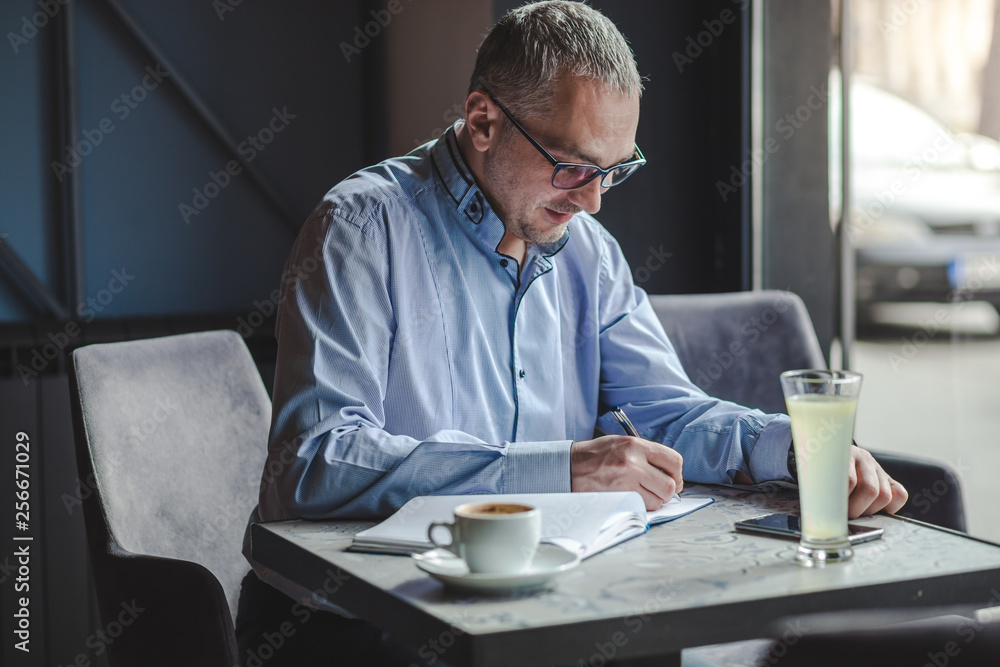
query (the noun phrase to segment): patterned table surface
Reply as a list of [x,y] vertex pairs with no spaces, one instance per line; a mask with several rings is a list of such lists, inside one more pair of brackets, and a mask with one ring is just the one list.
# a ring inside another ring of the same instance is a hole
[[[531,630],[536,653],[543,629],[549,629],[553,640],[568,641],[567,627],[588,634],[577,653],[560,659],[586,663],[587,647],[624,637],[629,645],[621,647],[620,656],[678,650],[682,647],[760,636],[769,623],[788,615],[840,609],[965,604],[997,604],[1000,586],[1000,546],[880,514],[857,522],[885,528],[883,539],[856,546],[852,561],[820,568],[806,568],[794,563],[795,541],[735,532],[733,522],[773,511],[789,512],[797,510],[797,495],[777,488],[748,490],[723,487],[688,486],[684,494],[711,496],[716,502],[692,514],[651,528],[646,534],[585,560],[581,565],[553,580],[547,589],[531,593],[491,596],[454,592],[417,568],[409,557],[344,552],[353,534],[371,522],[278,522],[255,527],[281,539],[279,551],[259,554],[279,570],[313,589],[323,566],[329,579],[331,565],[365,583],[360,613],[370,617],[371,596],[383,594],[435,621],[459,637],[499,637],[514,650],[518,631]],[[296,551],[309,557],[283,569],[282,561]],[[334,601],[348,608],[355,603],[346,592]]]

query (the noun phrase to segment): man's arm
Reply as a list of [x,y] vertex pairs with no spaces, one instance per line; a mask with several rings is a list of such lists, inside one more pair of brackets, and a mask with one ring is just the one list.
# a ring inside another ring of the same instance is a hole
[[788,418],[783,415],[770,415],[708,396],[689,379],[643,290],[634,285],[629,268],[616,242],[609,237],[600,268],[602,272],[599,333],[601,360],[600,396],[601,410],[597,428],[606,433],[621,433],[620,428],[608,411],[608,406],[619,405],[629,416],[643,439],[664,444],[682,455],[684,462],[684,478],[692,482],[730,483],[740,472],[756,482],[779,479],[790,480],[787,465],[787,453],[791,435]]
[[[260,516],[265,520],[295,517],[314,518],[386,516],[415,495],[431,494],[570,491],[570,442],[489,442],[457,430],[438,430],[419,439],[385,431],[388,368],[397,330],[390,284],[407,276],[392,276],[384,224],[365,224],[340,214],[327,213],[321,218],[308,221],[286,265],[277,329],[279,344],[273,399],[274,410],[269,453],[260,494]],[[415,396],[413,405],[396,405],[395,410],[418,410]],[[441,360],[427,357],[422,363],[427,368]]]
[[[631,275],[616,244],[612,244],[601,267],[606,273],[602,297],[601,358],[602,373],[601,398],[604,405],[621,405],[638,428],[642,438],[668,445],[683,457],[683,478],[691,481],[715,483],[749,483],[792,479],[787,466],[791,437],[787,415],[769,415],[707,396],[689,380],[644,293],[632,283]],[[854,517],[882,510],[895,512],[906,502],[906,490],[890,478],[865,450],[854,448],[848,482],[850,489],[850,515]],[[641,461],[642,440],[632,439],[634,451],[619,458],[633,464],[618,485],[629,485],[642,493],[648,490],[639,479],[650,479],[650,463]],[[617,424],[608,412],[599,419],[599,427],[606,432],[617,432]],[[661,478],[651,477],[665,493],[671,484]],[[677,476],[668,474],[678,488],[682,484]],[[574,488],[578,484],[574,467]]]

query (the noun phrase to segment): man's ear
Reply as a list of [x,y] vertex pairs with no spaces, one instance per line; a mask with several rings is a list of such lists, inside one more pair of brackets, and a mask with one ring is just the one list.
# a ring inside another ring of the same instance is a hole
[[476,150],[480,152],[485,152],[497,141],[500,122],[499,111],[485,92],[478,90],[469,94],[465,102],[465,114],[466,128]]

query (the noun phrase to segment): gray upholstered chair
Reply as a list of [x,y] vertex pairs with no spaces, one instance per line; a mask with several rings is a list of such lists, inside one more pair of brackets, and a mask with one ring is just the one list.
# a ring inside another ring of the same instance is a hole
[[255,504],[270,421],[270,402],[253,361],[240,336],[229,330],[81,347],[73,353],[70,377],[79,476],[90,493],[84,500],[85,521],[102,621],[117,621],[125,609],[130,623],[107,649],[111,665],[208,665],[227,667],[239,664],[233,627],[241,580],[249,568],[240,551],[246,521]]
[[[802,368],[825,368],[826,364],[807,310],[801,299],[792,292],[769,290],[755,292],[685,295],[650,295],[650,301],[690,378],[711,395],[771,413],[786,411],[778,377],[781,371]],[[899,514],[964,532],[966,527],[960,480],[956,472],[947,464],[913,457],[873,452],[882,467],[910,491],[912,501],[922,491],[934,492],[935,503],[908,503]]]
[[962,616],[942,609],[944,615],[918,620],[901,620],[907,615],[907,611],[889,610],[848,613],[813,614],[780,621],[774,625],[773,637],[781,637],[790,622],[808,630],[792,645],[777,639],[763,652],[756,666],[763,667],[776,664],[783,667],[871,667],[936,665],[942,667],[993,667],[1000,662],[1000,614],[993,608]]
[[[676,295],[650,295],[650,301],[691,379],[709,394],[768,412],[785,412],[778,375],[782,370],[827,367],[806,307],[797,295],[779,290],[722,294]],[[757,640],[684,650],[684,663],[693,667],[727,665],[800,665],[812,667],[831,665],[882,666],[900,664],[923,664],[930,653],[941,650],[955,635],[957,624],[971,622],[960,616],[945,616],[910,624],[883,627],[896,612],[868,613],[862,618],[854,614],[832,614],[804,619],[807,627],[814,628],[792,647],[778,641]],[[965,530],[964,508],[958,476],[948,465],[909,457],[874,453],[882,466],[913,493],[924,489],[947,489],[929,512],[905,506],[900,514],[957,530]],[[985,656],[997,656],[1000,626],[984,631],[974,650],[966,649],[963,664],[980,665]]]

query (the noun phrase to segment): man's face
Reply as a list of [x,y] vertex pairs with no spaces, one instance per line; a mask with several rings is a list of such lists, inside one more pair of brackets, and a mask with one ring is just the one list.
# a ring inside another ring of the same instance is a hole
[[[485,193],[510,234],[530,244],[543,245],[553,243],[561,238],[571,217],[582,210],[596,215],[604,189],[600,187],[600,177],[575,190],[561,190],[551,186],[552,166],[532,144],[512,126],[508,125],[500,134],[495,150],[489,151],[484,160]],[[557,87],[549,119],[517,118],[524,128],[558,161],[594,164],[606,168],[633,158],[639,111],[638,96],[627,99],[595,82],[576,77],[563,79]]]

